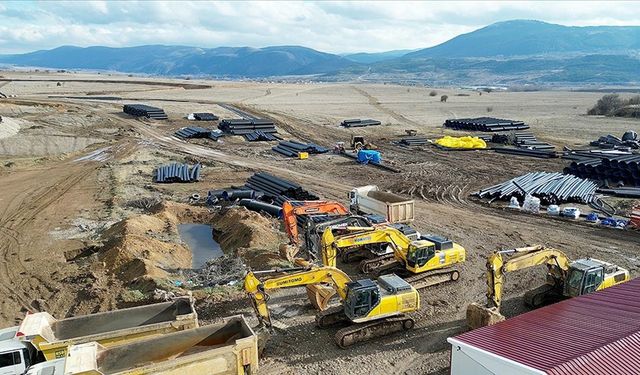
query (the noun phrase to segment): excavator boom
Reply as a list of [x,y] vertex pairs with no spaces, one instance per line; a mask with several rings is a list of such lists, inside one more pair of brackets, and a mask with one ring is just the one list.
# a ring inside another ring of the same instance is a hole
[[283,205],[283,219],[286,231],[291,243],[296,246],[299,242],[298,238],[297,215],[303,215],[327,214],[334,215],[349,215],[349,210],[341,204],[337,202],[327,201],[285,201]]
[[386,243],[390,244],[399,257],[404,257],[400,253],[403,249],[407,249],[411,243],[411,240],[398,230],[391,227],[356,227],[347,229],[357,232],[355,233],[334,237],[331,228],[326,228],[322,237],[322,252],[323,264],[327,266],[336,267],[336,262],[338,249],[360,246],[379,243]]
[[[259,320],[268,327],[272,326],[267,304],[268,298],[267,290],[322,284],[330,284],[335,290],[342,300],[346,297],[346,291],[347,283],[351,282],[350,277],[345,273],[337,268],[329,267],[325,267],[317,268],[314,267],[300,271],[301,268],[294,268],[286,270],[275,270],[255,272],[248,272],[244,280],[244,288],[251,300]],[[260,281],[255,274],[286,272],[301,271],[289,274],[269,279],[264,281]]]

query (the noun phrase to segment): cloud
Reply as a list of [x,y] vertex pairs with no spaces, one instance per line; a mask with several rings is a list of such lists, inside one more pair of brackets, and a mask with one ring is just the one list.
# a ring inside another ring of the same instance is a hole
[[631,11],[637,7],[637,3],[629,2],[351,2],[233,2],[211,1],[182,2],[164,1],[85,1],[35,2],[5,1],[0,4],[0,53],[17,53],[66,45],[88,46],[103,45],[116,47],[146,44],[179,44],[205,47],[234,46],[302,45],[328,52],[370,52],[400,49],[413,49],[429,47],[445,41],[461,33],[465,33],[494,22],[512,19],[535,19],[568,25],[640,25],[640,13]]

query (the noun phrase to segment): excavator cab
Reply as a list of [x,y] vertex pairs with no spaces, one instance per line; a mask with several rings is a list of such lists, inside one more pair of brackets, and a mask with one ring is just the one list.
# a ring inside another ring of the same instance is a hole
[[414,268],[423,267],[428,261],[432,259],[435,255],[436,248],[434,244],[428,241],[420,240],[412,241],[409,247],[407,254],[407,263],[409,267]]
[[604,280],[605,272],[603,265],[590,259],[583,259],[572,263],[569,270],[563,293],[567,297],[574,297],[590,293],[598,289]]
[[381,298],[378,286],[370,279],[364,279],[347,283],[347,292],[346,297],[343,303],[345,315],[352,321],[357,319],[366,317],[379,303]]

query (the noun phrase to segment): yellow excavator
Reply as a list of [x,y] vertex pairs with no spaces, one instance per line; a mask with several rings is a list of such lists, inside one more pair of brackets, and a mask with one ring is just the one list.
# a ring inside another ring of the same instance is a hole
[[559,250],[538,245],[529,247],[497,251],[488,258],[486,275],[487,281],[487,301],[486,306],[473,302],[467,309],[467,323],[473,329],[484,326],[494,324],[505,319],[500,310],[505,274],[511,272],[543,264],[547,266],[546,283],[539,287],[526,292],[524,296],[525,304],[534,308],[563,299],[583,295],[615,285],[630,280],[629,271],[625,269],[603,261],[589,258],[572,261]]
[[465,249],[459,245],[441,238],[437,243],[426,240],[411,240],[398,229],[388,226],[383,227],[357,228],[349,228],[353,233],[335,237],[331,229],[327,228],[323,234],[321,243],[323,264],[334,268],[339,252],[343,261],[348,261],[356,255],[371,259],[364,259],[360,264],[361,271],[370,274],[381,274],[392,271],[402,273],[407,277],[407,281],[418,289],[449,281],[456,281],[459,277],[459,270],[450,268],[457,264],[465,261]]
[[[250,298],[261,325],[271,329],[272,323],[267,303],[269,299],[268,290],[321,284],[330,285],[334,288],[341,300],[341,305],[319,312],[316,316],[316,326],[326,327],[341,323],[348,323],[349,325],[338,330],[334,336],[336,344],[343,349],[358,342],[414,328],[415,320],[405,314],[419,310],[419,295],[415,288],[399,277],[392,274],[379,277],[377,281],[366,279],[352,281],[348,275],[334,267],[312,267],[305,269],[296,268],[276,270],[248,272],[244,280],[244,288]],[[291,272],[283,276],[278,276],[261,281],[256,275]]]

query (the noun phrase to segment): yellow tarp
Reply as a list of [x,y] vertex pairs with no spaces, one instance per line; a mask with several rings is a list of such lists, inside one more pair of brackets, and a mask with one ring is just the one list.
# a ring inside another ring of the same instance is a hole
[[449,148],[477,149],[482,149],[487,148],[485,141],[477,137],[463,136],[465,137],[456,137],[446,136],[435,141],[435,143],[441,146]]

